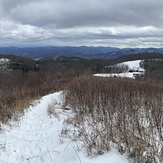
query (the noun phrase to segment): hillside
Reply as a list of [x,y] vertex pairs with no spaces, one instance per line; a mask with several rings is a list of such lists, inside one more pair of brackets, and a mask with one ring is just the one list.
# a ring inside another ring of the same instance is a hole
[[[13,55],[6,55],[0,54],[0,60],[8,60],[8,62],[4,63],[5,62],[1,62],[1,68],[5,63],[6,71],[7,69],[10,70],[17,70],[22,71],[26,72],[24,71],[34,70],[36,67],[36,62],[34,60],[26,58]],[[1,69],[2,71],[2,68]]]
[[[124,63],[139,60],[144,62],[142,65],[146,71],[145,72],[145,78],[149,78],[162,79],[162,72],[163,68],[162,67],[163,55],[158,53],[140,53],[142,54],[138,54],[124,55],[120,57],[113,59],[85,59],[78,57],[67,55],[54,55],[41,58],[42,59],[35,60],[23,57],[21,57],[13,55],[0,55],[0,59],[3,60],[9,60],[6,62],[0,62],[0,68],[1,72],[10,71],[17,72],[21,72],[25,73],[29,71],[53,71],[56,73],[62,73],[60,74],[70,73],[70,72],[77,75],[78,76],[84,74],[111,73],[112,73],[112,76],[116,76],[116,73],[128,72],[128,76],[133,77],[133,73],[131,69],[125,70],[127,67],[125,69]],[[122,76],[127,76],[126,74],[122,74]],[[136,70],[134,70],[134,74],[136,74]],[[103,76],[107,76],[106,74]]]
[[[9,73],[0,73],[0,126],[1,132],[0,137],[1,141],[0,150],[0,161],[16,162],[43,162],[47,163],[52,162],[63,163],[72,162],[76,163],[79,162],[90,163],[113,162],[117,163],[122,162],[126,163],[134,161],[132,163],[152,162],[161,163],[163,158],[162,129],[163,103],[162,99],[163,95],[163,86],[161,82],[162,66],[163,59],[156,54],[149,60],[151,54],[148,53],[141,55],[130,55],[111,60],[97,59],[82,59],[78,57],[61,55],[50,57],[36,61],[20,57],[10,56],[10,59],[5,59],[3,54],[0,64],[8,64],[15,57],[19,63],[28,61],[39,65],[39,71],[32,70],[27,73],[20,73],[16,71]],[[128,74],[132,74],[142,72],[146,74],[136,80],[125,78],[101,78],[93,76],[94,72],[99,72],[110,71],[109,69],[116,71],[127,71]],[[154,78],[155,71],[156,73],[161,78]],[[145,60],[142,59],[145,54]],[[63,91],[55,93],[57,91]]]
[[121,62],[121,63],[109,66],[105,66],[105,69],[109,69],[105,71],[110,71],[110,73],[98,74],[94,74],[94,76],[105,77],[118,77],[127,78],[131,78],[135,79],[139,77],[140,78],[144,76],[145,72],[145,70],[143,66],[144,62],[143,60],[133,60],[135,61],[131,61]]

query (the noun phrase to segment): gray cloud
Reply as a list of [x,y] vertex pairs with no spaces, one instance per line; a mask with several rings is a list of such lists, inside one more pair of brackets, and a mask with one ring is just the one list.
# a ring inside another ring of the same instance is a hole
[[26,44],[36,44],[34,43],[57,45],[88,45],[121,46],[151,46],[162,45],[163,35],[163,0],[138,0],[134,1],[130,0],[89,0],[91,1],[83,0],[13,0],[15,1],[7,0],[0,0],[0,43],[5,44],[15,42]]
[[163,16],[162,18],[163,13],[162,9],[163,5],[162,1],[156,0],[139,0],[135,1],[127,0],[106,0],[102,2],[101,0],[94,0],[90,1],[84,0],[34,0],[16,0],[12,1],[8,0],[3,0],[4,12],[8,17],[19,22],[23,24],[28,24],[38,26],[44,26],[53,24],[55,26],[62,27],[60,28],[79,26],[101,26],[124,25],[134,25],[138,26],[153,25],[162,26]]

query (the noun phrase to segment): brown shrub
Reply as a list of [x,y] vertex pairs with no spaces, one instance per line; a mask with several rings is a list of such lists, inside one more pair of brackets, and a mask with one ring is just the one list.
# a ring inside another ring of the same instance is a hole
[[161,162],[163,158],[162,150],[163,142],[163,98],[163,88],[155,84],[151,84],[143,82],[133,80],[129,79],[107,78],[89,77],[80,77],[72,82],[69,86],[66,95],[66,100],[65,105],[71,106],[78,117],[84,117],[78,122],[73,122],[78,131],[78,134],[73,134],[81,139],[84,143],[87,149],[88,155],[94,155],[96,150],[97,154],[99,150],[100,151],[108,151],[110,148],[110,142],[114,143],[121,152],[128,152],[130,156],[134,157],[136,160],[136,162],[151,162],[153,161],[158,162],[158,160]]

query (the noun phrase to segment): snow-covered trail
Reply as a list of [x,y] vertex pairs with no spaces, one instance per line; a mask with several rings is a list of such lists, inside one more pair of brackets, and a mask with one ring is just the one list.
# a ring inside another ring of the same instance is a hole
[[[60,137],[60,133],[64,125],[63,123],[64,119],[71,114],[71,111],[65,111],[60,115],[59,119],[55,118],[56,117],[50,118],[47,112],[48,105],[55,99],[58,102],[62,102],[61,97],[61,92],[56,92],[58,93],[51,94],[43,97],[40,102],[35,105],[30,107],[22,118],[19,126],[15,126],[10,130],[6,130],[0,134],[0,163],[51,163],[49,162],[56,163],[99,163],[110,163],[128,163],[127,159],[123,156],[114,151],[106,155],[91,159],[87,158],[82,152],[77,153],[75,146],[77,142],[73,142],[69,139],[63,139]],[[55,105],[56,109],[61,109],[61,105]]]
[[[39,104],[38,104],[34,107],[31,106],[27,112],[22,118],[20,122],[20,126],[16,127],[15,127],[10,131],[4,133],[4,134],[0,135],[0,144],[5,144],[4,149],[5,147],[4,151],[1,151],[0,157],[0,161],[5,162],[13,163],[36,162],[51,162],[54,149],[49,149],[54,146],[51,145],[53,144],[57,145],[55,144],[60,141],[56,139],[58,136],[60,125],[62,128],[62,124],[54,118],[49,118],[49,116],[47,113],[47,107],[51,100],[55,98],[58,101],[60,101],[60,93],[56,93],[43,97],[41,100]],[[52,126],[57,123],[58,124],[54,127],[58,126],[59,127],[55,128]]]

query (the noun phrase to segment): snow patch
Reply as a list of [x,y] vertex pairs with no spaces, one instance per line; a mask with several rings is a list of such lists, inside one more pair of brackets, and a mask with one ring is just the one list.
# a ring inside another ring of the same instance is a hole
[[8,66],[8,62],[9,64],[10,60],[6,58],[1,58],[0,61],[0,71],[8,71],[8,67],[7,69]]
[[121,66],[124,65],[128,66],[128,68],[127,72],[121,73],[108,73],[94,74],[94,76],[101,77],[117,77],[128,78],[132,78],[134,79],[138,76],[144,75],[145,69],[144,69],[140,67],[141,63],[142,60],[137,60],[133,61],[130,61],[124,62],[117,64],[117,66]]
[[135,75],[140,74],[138,73],[129,72],[125,73],[118,73],[120,74],[116,73],[112,73],[98,74],[94,74],[94,76],[101,77],[118,77],[127,78],[131,78],[135,79]]
[[128,66],[130,70],[139,71],[144,71],[142,72],[146,71],[142,68],[140,66],[142,60],[134,60],[136,61],[131,61],[123,62],[117,65],[127,65]]
[[10,60],[6,58],[1,58],[0,61],[0,65],[2,65],[10,62]]

